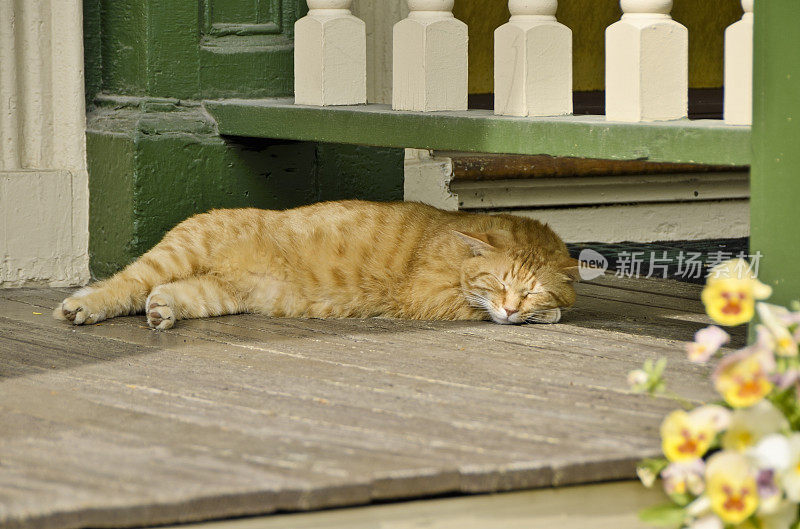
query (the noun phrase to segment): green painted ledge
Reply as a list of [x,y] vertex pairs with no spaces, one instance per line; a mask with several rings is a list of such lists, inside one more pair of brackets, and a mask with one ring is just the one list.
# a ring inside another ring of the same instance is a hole
[[219,133],[223,135],[393,147],[472,152],[522,154],[605,159],[744,166],[751,163],[751,136],[749,127],[731,126],[716,120],[679,121],[650,123],[625,123],[609,122],[602,116],[570,116],[547,118],[523,118],[494,115],[491,111],[479,110],[424,113],[392,110],[388,105],[371,105],[335,107],[315,107],[294,105],[291,98],[250,100],[229,99],[203,102],[207,111],[216,120]]

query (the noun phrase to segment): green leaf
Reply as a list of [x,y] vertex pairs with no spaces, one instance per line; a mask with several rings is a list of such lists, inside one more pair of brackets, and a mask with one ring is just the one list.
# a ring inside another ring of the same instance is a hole
[[686,517],[685,509],[677,505],[671,503],[650,507],[639,512],[639,519],[644,523],[662,527],[679,527],[683,522]]
[[676,504],[682,507],[685,507],[695,499],[695,496],[688,493],[681,494],[672,494],[668,497]]
[[642,483],[648,488],[652,487],[662,472],[669,464],[667,460],[662,458],[663,459],[646,459],[639,462],[636,469],[637,475]]
[[664,356],[657,361],[654,367],[654,371],[653,373],[655,377],[660,378],[663,374],[667,365],[667,360]]
[[783,415],[787,418],[792,430],[796,431],[800,429],[800,406],[797,399],[797,393],[793,386],[782,391],[775,391],[767,397]]
[[649,389],[649,392],[654,395],[666,392],[666,383],[662,380],[658,380],[654,383],[653,383]]
[[649,458],[641,461],[638,466],[642,467],[647,468],[657,475],[661,473],[669,464],[668,460],[664,458]]

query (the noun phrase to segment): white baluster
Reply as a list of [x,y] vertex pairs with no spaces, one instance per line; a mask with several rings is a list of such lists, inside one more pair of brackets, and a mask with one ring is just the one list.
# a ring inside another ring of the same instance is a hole
[[468,79],[468,37],[466,24],[456,19],[452,13],[454,0],[408,0],[410,16],[394,25],[393,46],[393,108],[397,110],[431,111],[448,110],[463,110],[467,108]]
[[571,114],[573,109],[572,92],[572,31],[556,20],[557,0],[509,0],[509,9],[512,15],[509,22],[495,30],[495,60],[494,64],[495,94],[495,114],[519,116],[546,116]]
[[608,120],[629,122],[669,120],[684,118],[688,112],[688,29],[671,18],[672,0],[620,0],[624,15],[620,21],[610,26],[606,32],[606,114]]
[[351,0],[307,0],[310,13],[295,23],[295,103],[320,106],[366,104],[366,36],[365,23],[350,12]]
[[737,125],[752,125],[753,45],[754,0],[742,0],[742,5],[745,12],[742,19],[729,27],[725,34],[725,92],[724,115],[726,123]]

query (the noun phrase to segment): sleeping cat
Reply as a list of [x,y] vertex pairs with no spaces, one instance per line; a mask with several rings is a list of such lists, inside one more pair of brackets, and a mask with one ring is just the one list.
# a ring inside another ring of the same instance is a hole
[[570,257],[563,242],[546,224],[514,216],[446,212],[418,203],[374,203],[358,201],[327,202],[284,211],[250,209],[216,210],[189,218],[167,233],[160,243],[115,276],[90,285],[64,300],[53,314],[77,325],[96,323],[111,317],[145,312],[149,326],[160,330],[171,328],[177,320],[249,312],[279,317],[340,318],[382,317],[439,320],[492,320],[503,325],[531,322],[556,323],[561,317],[560,309],[573,305],[579,263]]

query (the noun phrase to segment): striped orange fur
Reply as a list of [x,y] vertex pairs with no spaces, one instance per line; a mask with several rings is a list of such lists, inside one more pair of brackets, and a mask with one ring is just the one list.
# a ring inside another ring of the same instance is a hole
[[88,286],[63,301],[53,315],[76,324],[90,324],[117,316],[145,312],[151,328],[170,329],[176,320],[249,312],[285,317],[342,318],[382,317],[441,320],[472,320],[491,319],[498,323],[553,322],[560,318],[560,308],[573,305],[577,262],[569,258],[564,242],[547,226],[534,220],[507,215],[488,215],[446,212],[419,203],[375,203],[356,201],[322,203],[284,211],[250,209],[216,210],[192,217],[168,232],[160,243],[115,276]]

